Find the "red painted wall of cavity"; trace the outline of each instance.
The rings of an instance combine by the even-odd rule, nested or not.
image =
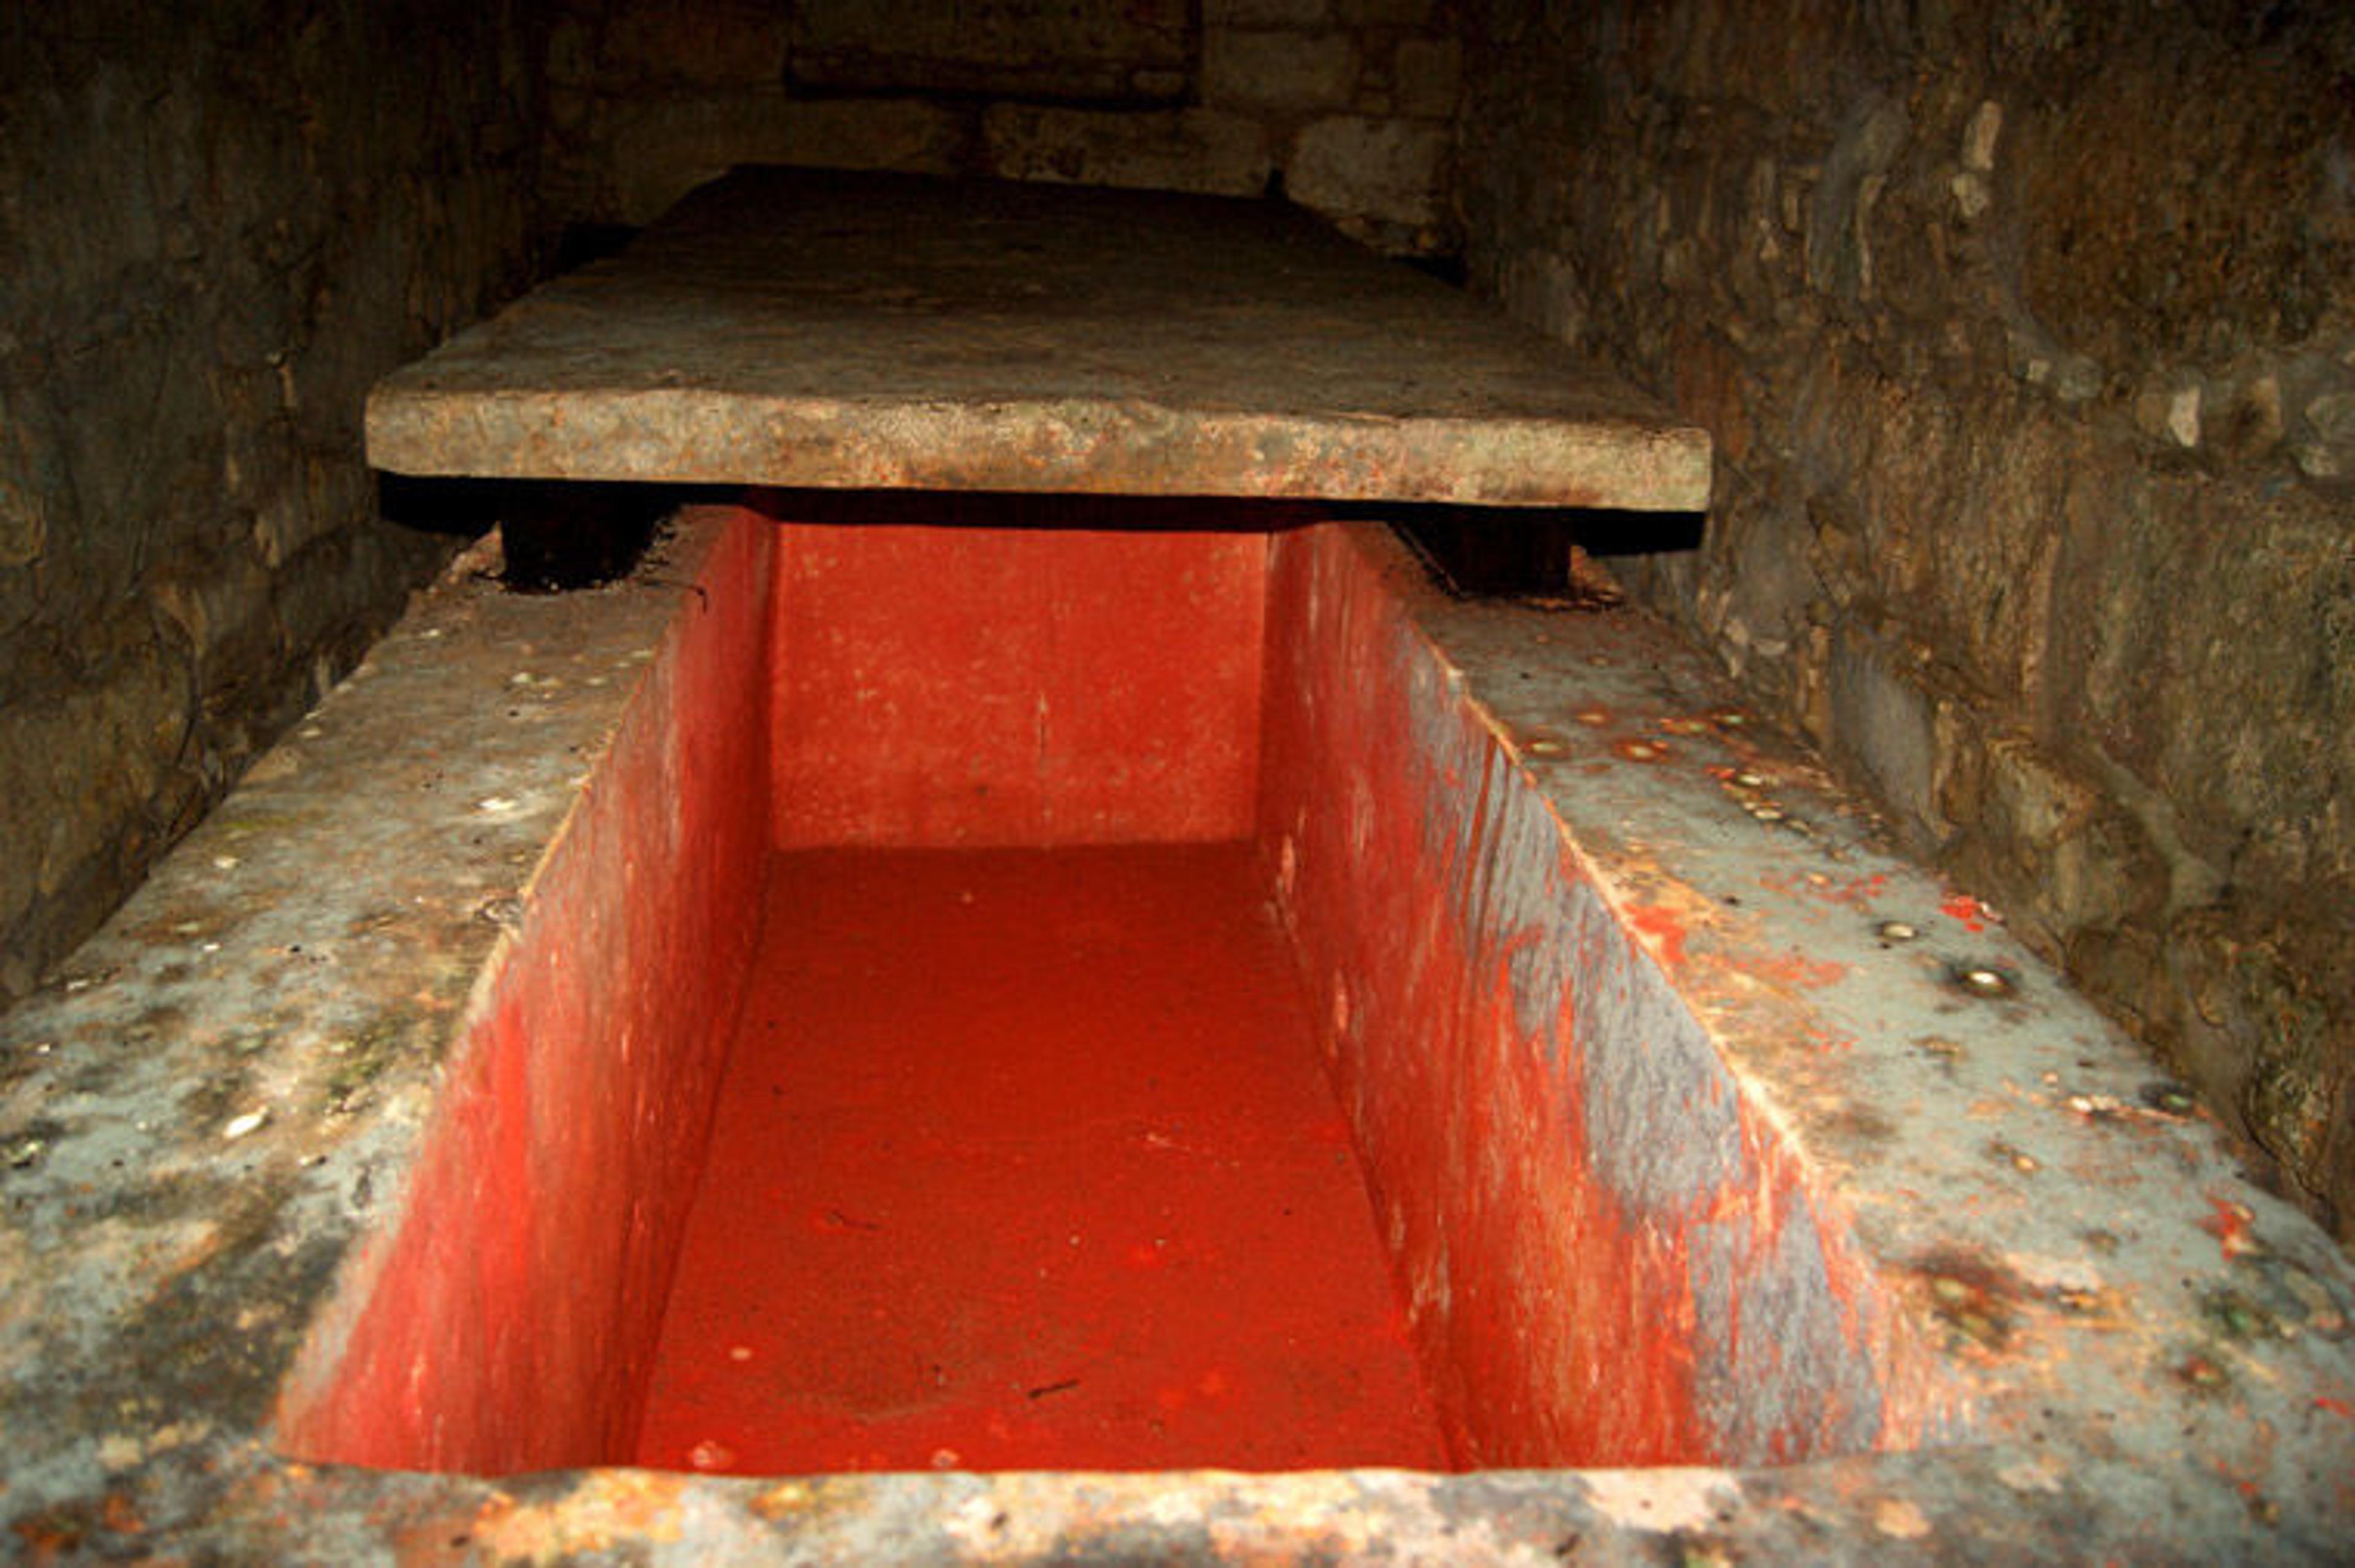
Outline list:
[[[786,524],[778,547],[772,695],[776,775],[774,839],[779,846],[969,847],[1234,839],[1252,834],[1257,773],[1265,537],[1255,533]]]
[[[612,1461],[629,1454],[685,1212],[695,1186],[752,929],[768,825],[760,648],[773,533],[766,520],[741,511],[728,519],[704,574],[709,593],[683,595],[680,611],[602,764],[534,882],[518,937],[453,1053],[397,1229],[370,1245],[356,1275],[344,1283],[281,1402],[280,1445],[294,1457],[389,1467],[501,1472]]]
[[[1648,1464],[1707,1459],[1695,1425],[1682,1257],[1676,1238],[1640,1233],[1589,1178],[1576,1074],[1522,1030],[1506,977],[1511,943],[1561,934],[1506,928],[1497,912],[1495,825],[1510,770],[1368,560],[1337,528],[1280,540],[1273,568],[1263,837],[1318,1005],[1319,1020],[1388,1232],[1403,1243],[1394,1265],[1456,1461],[1467,1467]]]
[[[1806,1457],[1853,1443],[1844,1390],[1817,1382],[1865,1363],[1888,1401],[1880,1443],[1911,1441],[1920,1402],[1888,1344],[1870,1273],[1800,1159],[1728,1079],[1668,1083],[1656,1071],[1615,1090],[1657,1115],[1644,1135],[1669,1140],[1690,1134],[1680,1104],[1731,1095],[1741,1175],[1633,1213],[1601,1172],[1582,1098],[1602,1058],[1577,1032],[1578,1004],[1630,1037],[1610,1059],[1625,1073],[1657,1016],[1626,1012],[1633,970],[1655,962],[1593,887],[1554,811],[1514,764],[1406,611],[1404,596],[1428,592],[1391,543],[1334,526],[1281,537],[1272,550],[1262,839],[1316,1002],[1315,1011],[1386,1232],[1399,1243],[1393,1266],[1455,1462],[1468,1467],[1744,1463]],[[1763,1308],[1770,1324],[1796,1300],[1838,1326],[1828,1366],[1784,1358],[1741,1318]],[[1695,1327],[1747,1342],[1780,1381],[1772,1390],[1700,1381]],[[1814,1225],[1827,1297],[1802,1299],[1773,1267],[1784,1225]],[[1516,1002],[1510,971],[1518,957],[1560,997]],[[1715,1276],[1713,1300],[1697,1299],[1696,1280]]]

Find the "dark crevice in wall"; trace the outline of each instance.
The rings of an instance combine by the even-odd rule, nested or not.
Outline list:
[[[1625,597],[1607,558],[1636,559],[1697,549],[1705,520],[1700,514],[1633,514],[1582,508],[1507,508],[1435,505],[1352,507],[1352,514],[1379,517],[1401,535],[1443,586],[1459,596],[1509,598],[1583,609],[1610,608]]]
[[[668,486],[645,485],[536,483],[510,484],[499,502],[504,564],[500,580],[513,592],[561,592],[599,586],[623,578],[634,570],[655,539],[659,525],[677,508],[677,494]]]

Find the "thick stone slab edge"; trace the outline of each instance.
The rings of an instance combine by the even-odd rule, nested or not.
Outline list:
[[[1712,457],[1705,431],[1636,422],[1572,426],[1539,420],[1453,420],[1193,411],[1117,401],[871,405],[692,391],[442,393],[421,367],[380,384],[367,406],[367,442],[373,464],[410,475],[821,487],[1342,499],[1682,512],[1706,508]]]
[[[694,193],[620,254],[556,279],[378,385],[367,418],[370,462],[407,475],[854,488],[1277,497],[1694,511],[1708,504],[1711,437],[1646,395],[1464,293],[1359,248],[1284,204],[997,181],[950,181],[746,166]]]

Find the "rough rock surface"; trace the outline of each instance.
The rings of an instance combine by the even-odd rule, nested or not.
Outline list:
[[[1460,190],[1474,277],[1518,313],[1666,392],[1718,437],[1717,501],[1701,550],[1631,573],[1642,593],[1710,642],[1753,693],[1795,718],[1893,812],[1914,846],[1956,871],[2191,1078],[2344,1240],[2355,1236],[2355,16],[2325,5],[1882,5],[1831,0],[1539,7],[1481,0],[1467,16]]]
[[[95,7],[16,7],[0,28],[0,1001],[19,993],[89,931],[265,742],[353,661],[446,549],[442,540],[381,524],[358,442],[361,396],[368,383],[520,282],[533,48],[513,5],[252,4],[197,10],[132,1]]]

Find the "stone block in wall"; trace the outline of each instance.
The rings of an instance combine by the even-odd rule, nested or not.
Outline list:
[[[54,480],[42,475],[40,454],[26,419],[20,416],[4,387],[0,387],[0,571],[27,566],[41,558],[46,542]]]
[[[1265,189],[1273,165],[1264,127],[1254,118],[1204,109],[1141,112],[1006,103],[989,106],[982,118],[982,146],[987,172],[1005,177],[1179,190],[1218,195],[1257,196]]]
[[[1939,807],[1940,701],[1922,677],[1919,658],[1890,641],[1859,629],[1844,627],[1836,631],[1826,680],[1831,713],[1832,748],[1869,780],[1876,795],[1895,816],[1901,832],[1916,850],[1933,851],[1945,844],[1952,827]]]
[[[2314,480],[2355,481],[2355,390],[2333,389],[2314,397],[2303,409],[2297,438],[2292,448],[2293,458],[2300,471]]]
[[[2330,953],[2330,933],[2275,921],[2252,921],[2248,912],[2216,904],[2190,912],[2168,927],[2158,964],[2131,976],[2141,984],[2128,994],[2158,1005],[2156,1033],[2176,1055],[2183,1070],[2246,1126],[2276,1177],[2308,1198],[2345,1240],[2355,1240],[2355,1067],[2342,1045],[2355,1021],[2355,976],[2344,954]]]
[[[852,92],[924,92],[1138,102],[1175,102],[1188,87],[1195,27],[1188,0],[1125,0],[1119,5],[1075,5],[1047,0],[936,0],[879,7],[868,0],[799,0],[792,9],[793,37],[785,80],[796,86]]]
[[[364,514],[374,503],[373,485],[368,472],[311,453],[303,458],[298,485],[291,485],[256,517],[251,538],[255,553],[264,567],[276,570],[319,539],[339,532],[336,520]]]
[[[1334,13],[1334,0],[1203,0],[1202,12],[1206,33],[1231,27],[1306,27],[1323,25]]]
[[[1720,549],[1704,566],[1708,576],[1696,599],[1701,622],[1718,640],[1733,673],[1778,678],[1774,673],[1789,664],[1817,607],[1822,584],[1814,567],[1813,533],[1804,507],[1762,497],[1761,504],[1728,513],[1711,525],[1721,531]]]
[[[1460,97],[1462,52],[1460,44],[1453,38],[1408,38],[1399,43],[1392,56],[1391,101],[1393,111],[1411,117],[1443,119],[1454,114]]]
[[[1581,343],[1591,307],[1575,262],[1550,249],[1533,247],[1508,259],[1490,287],[1510,315],[1556,339],[1575,347]]]
[[[273,583],[271,571],[254,552],[229,549],[188,558],[154,575],[147,590],[158,624],[173,627],[181,636],[188,661],[228,670],[266,662]]]
[[[1327,216],[1365,218],[1404,225],[1430,225],[1440,218],[1443,180],[1451,143],[1445,124],[1352,116],[1337,116],[1312,122],[1296,137],[1286,169],[1286,190],[1295,201]]]
[[[618,210],[599,216],[634,226],[648,223],[688,192],[739,163],[799,163],[935,174],[954,173],[970,123],[964,110],[911,97],[846,97],[796,101],[774,87],[759,94],[719,93],[619,101],[611,106],[609,124]]]
[[[783,75],[789,45],[791,8],[758,0],[700,0],[689,5],[672,0],[622,0],[609,14],[600,38],[599,77],[610,87],[629,81],[654,89],[762,88],[776,84]]]
[[[1203,102],[1213,107],[1252,106],[1294,111],[1327,110],[1348,105],[1356,95],[1360,66],[1356,40],[1345,32],[1210,30],[1203,43],[1200,91]]]
[[[554,20],[543,40],[542,69],[548,80],[556,90],[586,90],[597,81],[602,65],[598,42],[601,29],[590,17],[576,11]]]
[[[2088,739],[2169,804],[2187,851],[2253,886],[2287,885],[2344,875],[2355,867],[2355,561],[2342,509],[2323,495],[2300,487],[2114,464],[2087,466],[2090,482],[2069,496],[2067,547],[2054,575],[2053,634],[2048,677],[2054,721]]]
[[[1440,18],[1446,0],[1332,0],[1332,10],[1335,19],[1348,26],[1394,28],[1431,28]]]
[[[2158,917],[2169,902],[2170,872],[2148,837],[2127,812],[2092,781],[2073,774],[2025,737],[2005,737],[1974,746],[1969,772],[1977,787],[1967,795],[1949,787],[1941,802],[1966,840],[1964,870],[1977,869],[1977,885],[2019,889],[2027,904],[2019,910],[2043,934],[2049,951],[2063,952],[2076,933]]]
[[[94,924],[119,889],[120,865],[156,848],[144,814],[163,788],[165,763],[183,729],[188,677],[152,643],[124,650],[108,678],[94,685],[24,696],[11,705],[0,753],[0,838],[10,846],[9,875],[0,878],[0,993],[21,994],[65,946],[42,928]]]
[[[1902,603],[1913,626],[1979,688],[2006,692],[2031,710],[2041,697],[2051,614],[2053,577],[2062,550],[2063,500],[2075,482],[2096,479],[2101,463],[2079,432],[2009,386],[1988,379],[1969,384],[1924,387],[1874,370],[1855,369],[1844,379],[1845,398],[1820,434],[1824,448],[1858,465],[1858,492],[1870,502],[1873,539],[1859,564],[1888,602]],[[1858,352],[1839,357],[1854,367],[1867,358]]]

